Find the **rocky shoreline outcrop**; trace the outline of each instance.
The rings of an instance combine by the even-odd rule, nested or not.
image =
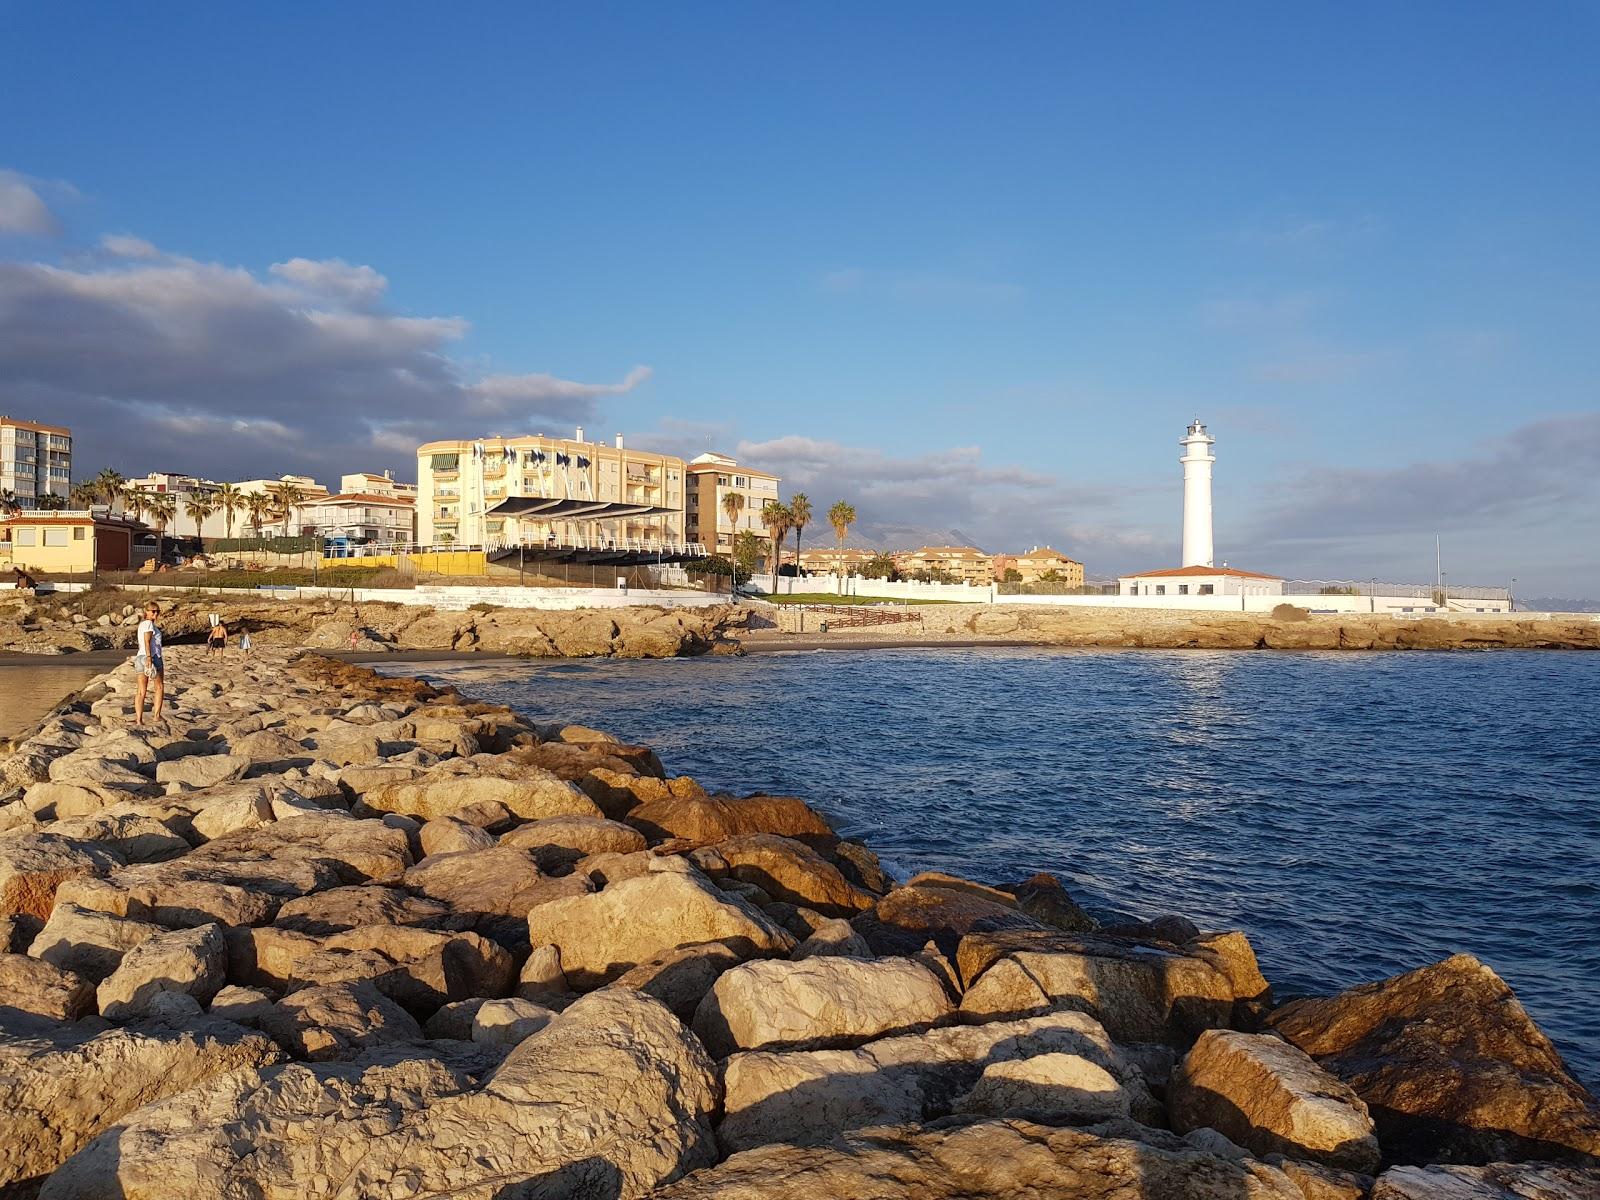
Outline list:
[[[750,610],[737,605],[669,609],[650,605],[574,610],[499,608],[486,605],[467,611],[439,610],[426,606],[382,602],[356,603],[333,599],[284,601],[241,597],[151,593],[162,607],[162,624],[168,644],[202,643],[215,613],[234,634],[247,627],[256,646],[368,651],[475,651],[531,657],[671,657],[709,653],[738,653],[736,634],[746,626]],[[143,592],[107,589],[34,598],[29,594],[0,593],[0,651],[47,654],[133,649]]]
[[[641,747],[585,727],[533,724],[508,709],[301,652],[212,661],[181,645],[168,656],[173,695],[163,724],[131,725],[132,671],[118,666],[64,704],[0,766],[0,1196],[65,1200],[655,1197],[659,1200],[1026,1200],[1081,1196],[1117,1200],[1589,1200],[1600,1195],[1600,1110],[1494,971],[1466,955],[1331,997],[1277,1004],[1244,933],[1201,930],[1180,916],[1102,927],[1048,875],[999,886],[929,872],[900,883],[798,797],[712,795]]]

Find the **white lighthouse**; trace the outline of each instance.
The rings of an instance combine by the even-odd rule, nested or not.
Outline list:
[[[1216,440],[1208,434],[1204,426],[1197,417],[1189,426],[1185,438],[1179,441],[1185,452],[1180,458],[1184,475],[1184,505],[1182,551],[1182,566],[1214,566],[1211,482],[1214,457],[1210,450]]]

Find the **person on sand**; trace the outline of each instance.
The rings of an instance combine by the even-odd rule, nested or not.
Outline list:
[[[158,603],[151,601],[146,604],[136,635],[137,652],[133,662],[138,678],[136,691],[135,724],[143,725],[147,690],[153,680],[153,718],[159,723],[163,718],[164,688],[164,661],[161,630],[157,623],[160,611]]]
[[[210,628],[207,640],[207,657],[211,656],[213,652],[220,652],[225,649],[228,635],[227,628],[223,622],[217,620]]]
[[[245,656],[249,655],[252,649],[252,645],[249,631],[247,626],[241,625],[239,640],[239,645],[240,649]]]

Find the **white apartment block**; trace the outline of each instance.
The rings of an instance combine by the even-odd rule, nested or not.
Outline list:
[[[70,429],[0,415],[0,494],[9,493],[18,507],[27,510],[38,508],[39,497],[48,495],[66,498],[71,488],[72,440]]]

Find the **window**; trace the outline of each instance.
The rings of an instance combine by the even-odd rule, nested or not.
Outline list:
[[[1165,585],[1155,585],[1155,594],[1159,596],[1166,594],[1166,590]]]
[[[73,528],[73,540],[78,541],[84,541],[86,532],[85,527],[79,526]]]
[[[741,488],[748,488],[748,478],[744,476],[734,476],[734,486]]]
[[[23,546],[37,546],[37,530],[32,527],[17,527],[14,532],[14,540],[16,545]]]
[[[1187,595],[1189,590],[1188,585],[1186,584],[1178,585],[1178,595]]]
[[[1197,594],[1202,595],[1210,595],[1214,594],[1214,585],[1209,584],[1198,585]]]

